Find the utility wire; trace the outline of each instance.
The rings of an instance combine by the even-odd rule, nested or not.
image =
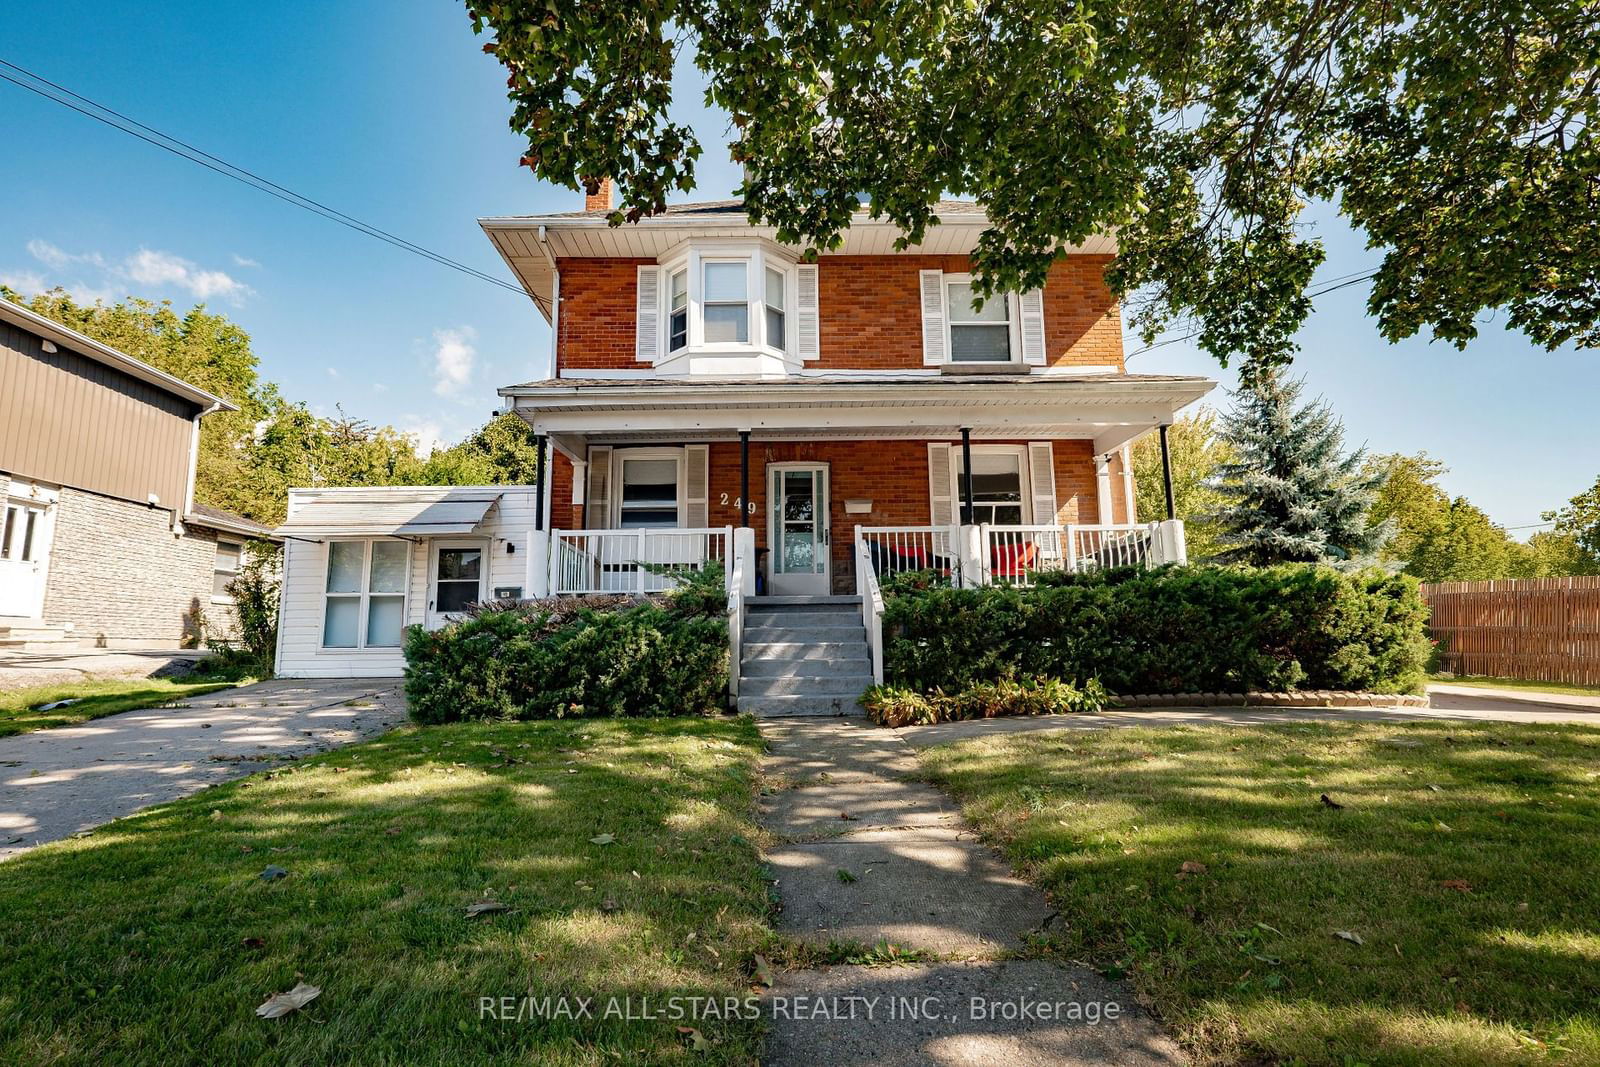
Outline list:
[[[1327,281],[1323,287],[1308,293],[1307,298],[1313,299],[1332,292],[1374,278],[1379,271],[1375,270],[1340,276]],[[1182,334],[1160,340],[1126,354],[1125,360],[1144,353],[1193,338],[1202,332],[1198,329],[1192,329]]]
[[[6,81],[168,152],[350,229],[469,276],[523,296],[528,295],[524,289],[365,222],[209,153],[6,60],[0,59],[0,80]]]

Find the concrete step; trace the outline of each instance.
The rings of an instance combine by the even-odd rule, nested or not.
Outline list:
[[[757,638],[747,632],[742,647],[742,660],[746,663],[756,660],[782,660],[788,662],[807,660],[832,660],[867,656],[867,649],[864,635],[852,640],[842,640],[836,636],[817,641],[804,640]]]
[[[869,657],[863,651],[859,654],[825,658],[773,657],[744,657],[741,666],[741,678],[825,678],[870,675],[871,669]]]
[[[738,700],[738,711],[761,717],[820,716],[861,716],[865,713],[853,696],[808,696],[800,695],[778,696],[749,696],[741,694]]]
[[[745,603],[750,610],[777,609],[799,609],[816,608],[820,609],[853,608],[859,612],[861,601],[860,596],[794,596],[775,595],[747,597]]]
[[[747,612],[745,623],[747,627],[837,627],[861,630],[864,624],[859,612],[796,611],[765,612]]]
[[[826,678],[806,677],[753,677],[741,674],[739,690],[741,696],[759,697],[780,696],[808,696],[827,697],[844,696],[853,699],[859,696],[873,684],[870,674],[840,675]]]

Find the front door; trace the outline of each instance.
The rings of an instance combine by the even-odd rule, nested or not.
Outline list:
[[[830,592],[828,468],[826,464],[793,464],[769,464],[769,515],[768,542],[771,547],[769,592],[774,595],[826,595]]]
[[[48,556],[52,531],[52,514],[48,503],[32,498],[0,496],[0,584],[0,617],[40,618],[48,573]]]
[[[484,585],[487,575],[487,543],[482,541],[446,541],[435,543],[431,558],[427,624],[429,629],[436,629],[459,617],[466,607],[486,599],[487,594]]]

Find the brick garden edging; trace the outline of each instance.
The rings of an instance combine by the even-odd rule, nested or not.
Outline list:
[[[1382,694],[1347,691],[1299,691],[1287,692],[1144,694],[1112,697],[1111,706],[1121,708],[1177,707],[1276,707],[1299,708],[1348,707],[1399,707],[1426,708],[1430,706],[1427,695],[1397,694]]]

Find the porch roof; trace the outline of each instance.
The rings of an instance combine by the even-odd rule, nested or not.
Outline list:
[[[770,380],[641,377],[623,380],[557,378],[501,388],[500,393],[537,432],[548,433],[556,447],[578,459],[586,443],[670,442],[737,439],[740,430],[750,430],[752,440],[922,438],[952,437],[969,428],[974,439],[1065,438],[1093,440],[1096,454],[1108,453],[1157,426],[1172,422],[1178,411],[1207,394],[1217,382],[1198,376],[1052,373],[1024,375],[980,374],[909,376],[892,374],[822,375]]]
[[[273,531],[276,535],[297,538],[393,536],[451,536],[471,533],[507,491],[506,487],[388,487],[292,491],[289,512],[284,524]]]

